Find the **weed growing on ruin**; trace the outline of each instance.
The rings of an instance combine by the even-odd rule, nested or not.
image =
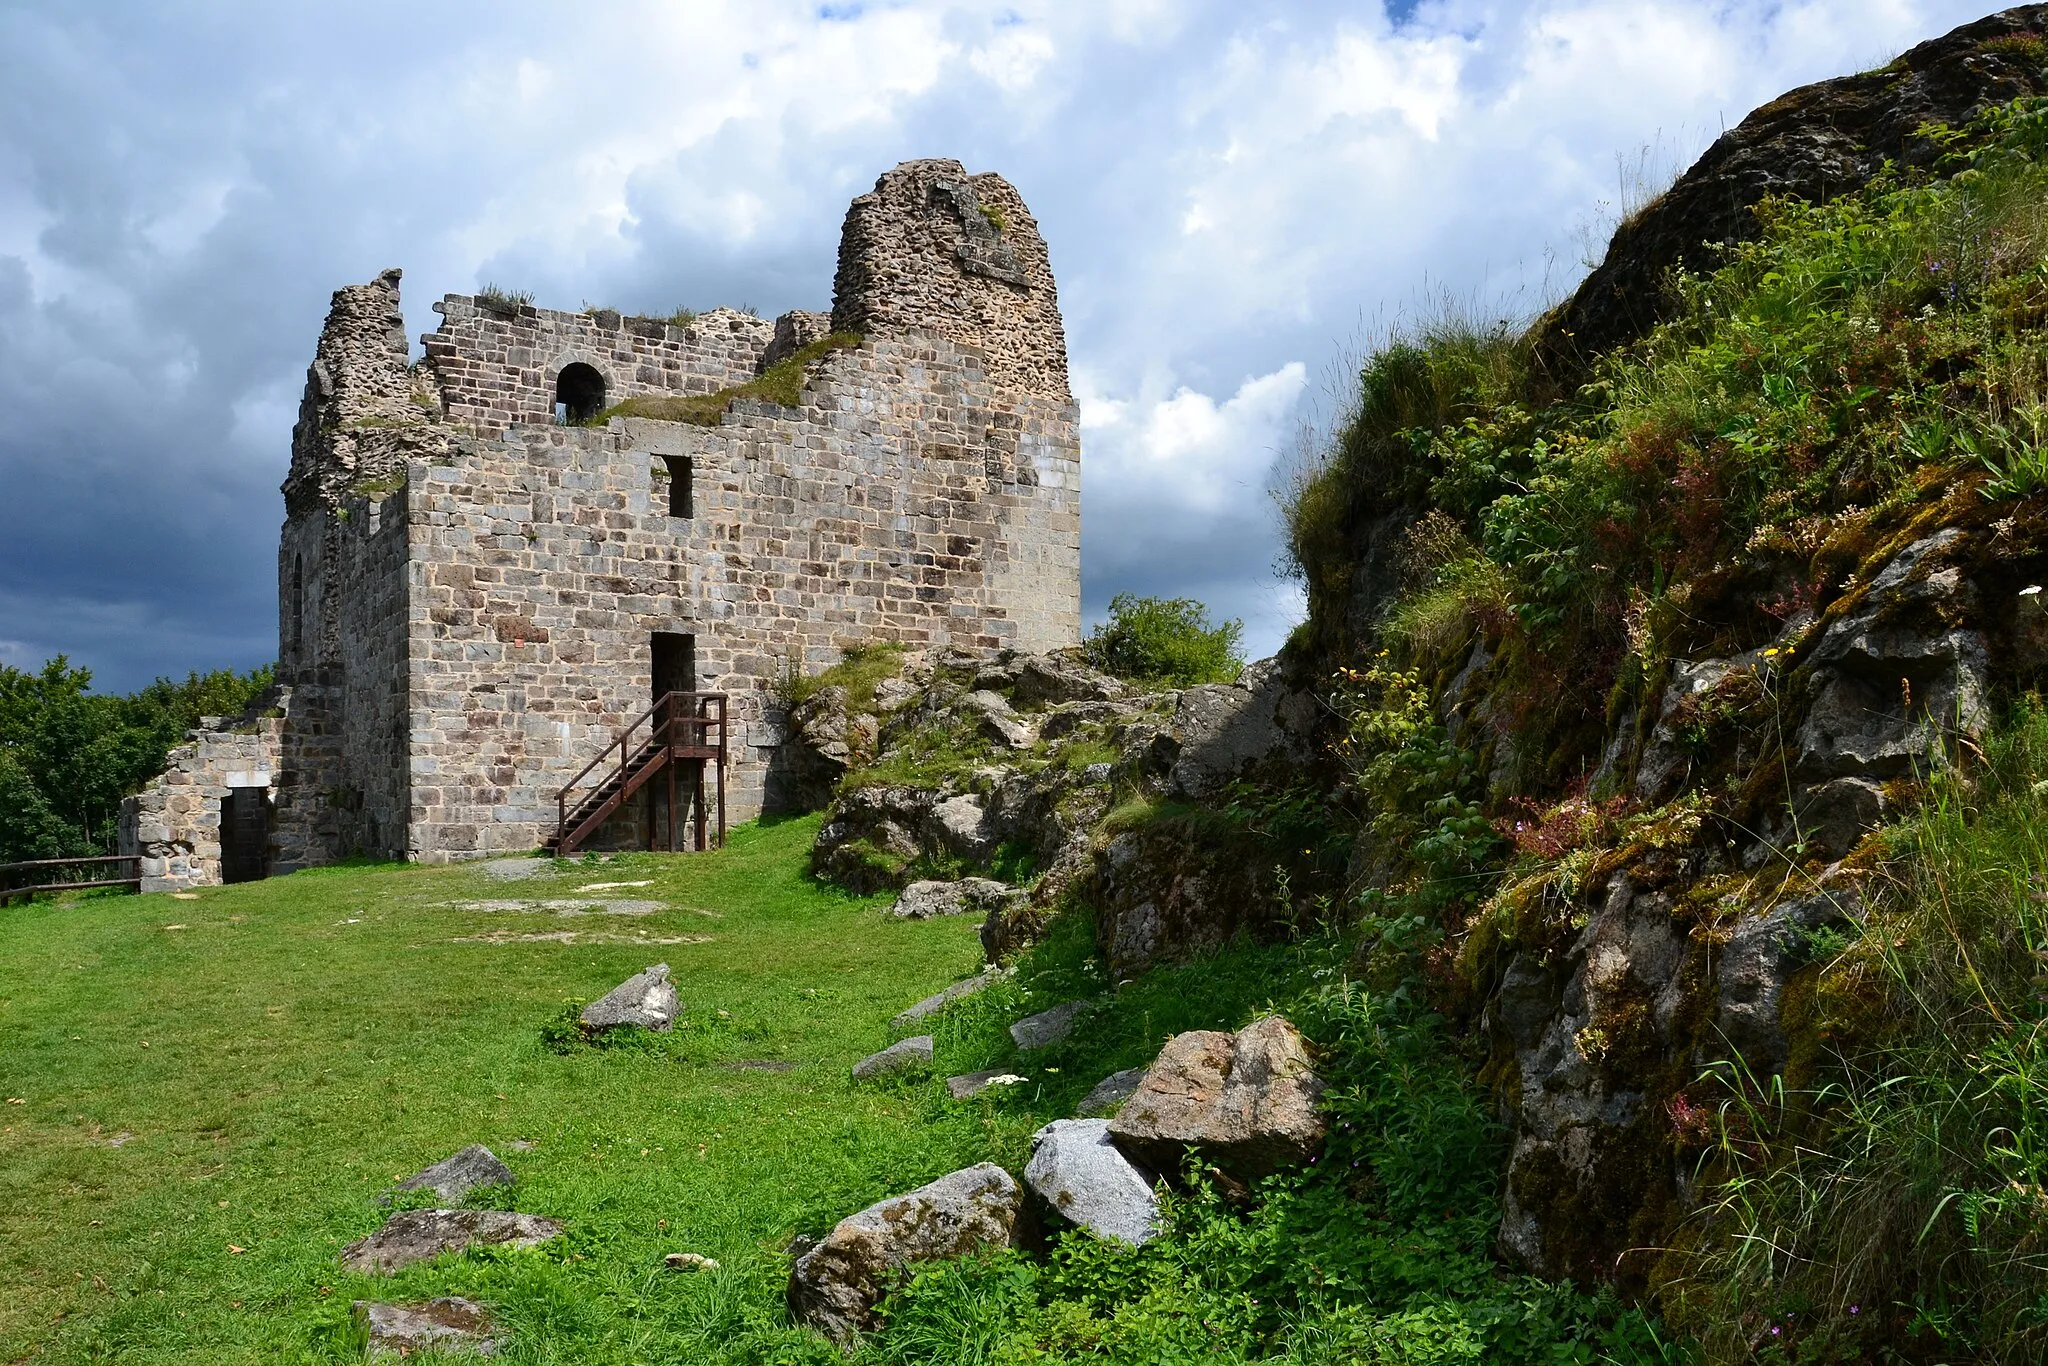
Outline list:
[[[908,647],[896,642],[878,641],[843,647],[840,660],[815,674],[804,674],[795,658],[788,660],[776,683],[776,699],[781,706],[791,710],[829,686],[846,689],[847,707],[850,712],[872,713],[876,710],[875,689],[883,680],[897,676],[903,667]]]
[[[516,315],[520,309],[531,307],[535,296],[532,291],[513,291],[502,288],[495,283],[486,283],[475,298],[479,306],[502,317],[511,317]]]
[[[863,339],[858,333],[838,332],[809,343],[745,383],[702,395],[651,395],[627,399],[602,412],[587,425],[602,425],[614,417],[635,417],[705,426],[718,426],[728,408],[737,400],[760,400],[788,407],[801,407],[803,386],[809,367],[833,352],[858,347]]]

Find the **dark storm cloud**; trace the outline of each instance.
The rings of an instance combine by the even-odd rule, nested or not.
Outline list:
[[[1284,634],[1292,595],[1271,573],[1278,546],[1267,484],[1318,389],[1310,380],[1361,328],[1417,301],[1420,282],[1475,298],[1534,292],[1614,189],[1614,151],[1668,137],[1674,161],[1784,86],[1867,62],[1978,13],[1956,0],[1816,0],[1745,8],[1690,0],[1398,0],[1394,6],[1108,0],[1082,5],[700,3],[284,6],[229,0],[200,5],[0,1],[0,488],[0,661],[31,666],[62,650],[120,689],[168,671],[263,663],[274,651],[274,550],[289,428],[329,291],[399,264],[412,331],[430,328],[434,298],[494,281],[570,308],[586,302],[645,312],[743,302],[765,312],[826,305],[845,202],[898,159],[949,154],[1022,187],[1053,248],[1086,428],[1085,596],[1091,614],[1123,589],[1205,598],[1268,649]]]

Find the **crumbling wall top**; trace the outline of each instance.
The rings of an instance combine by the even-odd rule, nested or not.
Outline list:
[[[844,223],[835,282],[833,329],[880,337],[922,327],[983,352],[988,375],[999,387],[1070,402],[1066,349],[1048,250],[1018,190],[993,172],[970,176],[957,160],[933,159],[905,162],[879,178],[873,191],[853,200]]]

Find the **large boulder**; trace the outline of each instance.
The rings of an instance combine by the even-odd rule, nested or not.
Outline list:
[[[928,1068],[933,1060],[935,1039],[930,1035],[921,1035],[902,1040],[860,1061],[852,1069],[852,1079],[859,1081]]]
[[[347,1270],[368,1273],[389,1273],[408,1265],[473,1246],[499,1245],[517,1247],[535,1246],[560,1235],[562,1227],[554,1221],[529,1214],[495,1210],[424,1209],[400,1212],[391,1216],[379,1230],[345,1246],[340,1258]]]
[[[351,1307],[358,1330],[366,1336],[368,1359],[409,1358],[425,1354],[454,1354],[495,1355],[504,1344],[506,1338],[495,1330],[485,1306],[461,1297],[440,1297],[417,1303],[397,1304],[358,1300]]]
[[[397,1184],[396,1191],[428,1190],[445,1203],[458,1203],[474,1190],[513,1184],[513,1172],[484,1145],[472,1144]]]
[[[1027,897],[1021,890],[1004,883],[984,878],[971,877],[952,881],[926,880],[910,883],[888,913],[901,919],[923,919],[968,914],[984,916],[1004,910]]]
[[[1236,1033],[1196,1031],[1175,1036],[1164,1047],[1135,1092],[1108,1124],[1108,1133],[1140,1166],[1170,1174],[1178,1171],[1184,1151],[1195,1148],[1203,1160],[1236,1180],[1249,1182],[1310,1160],[1321,1150],[1328,1127],[1316,1107],[1323,1089],[1299,1032],[1285,1019],[1270,1016]]]
[[[915,1263],[966,1256],[983,1250],[1013,1245],[1022,1233],[1025,1210],[1022,1188],[1006,1171],[988,1162],[950,1174],[906,1194],[879,1202],[844,1220],[794,1262],[787,1290],[791,1316],[844,1343],[857,1332],[874,1326],[874,1308],[899,1272]]]
[[[1139,1247],[1157,1236],[1160,1227],[1159,1204],[1152,1177],[1131,1162],[1109,1137],[1107,1119],[1056,1120],[1036,1133],[1024,1180],[1049,1209],[1103,1238]]]
[[[627,979],[603,997],[587,1006],[578,1017],[585,1032],[595,1033],[621,1027],[636,1026],[658,1032],[670,1030],[680,1007],[677,992],[668,979],[669,965],[660,962]]]
[[[1247,666],[1235,684],[1193,686],[1181,692],[1172,725],[1181,747],[1167,777],[1169,794],[1194,801],[1214,797],[1234,781],[1299,768],[1313,755],[1312,738],[1319,711],[1312,695],[1291,686],[1277,660],[1266,659]]]

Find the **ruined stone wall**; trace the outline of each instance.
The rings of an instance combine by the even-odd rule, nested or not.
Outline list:
[[[773,691],[785,669],[821,670],[852,645],[882,640],[985,652],[1053,649],[1079,640],[1079,442],[1057,305],[1043,241],[1016,191],[996,176],[967,177],[957,162],[916,162],[885,175],[849,212],[833,314],[792,312],[772,323],[722,309],[680,326],[608,313],[495,307],[449,295],[421,366],[409,364],[395,270],[335,292],[296,424],[279,557],[279,677],[292,691],[266,760],[277,803],[273,866],[284,871],[358,853],[432,860],[532,849],[554,832],[557,791],[652,703],[654,632],[694,636],[698,688],[732,695],[728,818],[745,821],[775,799],[785,727]],[[576,361],[604,376],[607,404],[638,395],[710,393],[736,386],[834,328],[867,338],[812,363],[798,407],[741,399],[712,427],[630,418],[597,428],[554,425],[555,377]],[[203,846],[156,817],[204,818],[176,789],[208,786],[214,760],[203,754],[137,800],[137,841]],[[633,843],[645,809],[622,812],[598,842]],[[686,470],[694,494],[688,515],[671,516],[671,479]],[[217,801],[211,874],[201,854],[178,875],[218,878]]]
[[[928,330],[962,347],[979,350],[990,381],[998,387],[1065,403],[1070,401],[1064,333],[1046,244],[1020,194],[998,174],[969,175],[957,160],[924,160],[904,163],[879,178],[873,191],[853,200],[844,222],[835,285],[833,328],[873,337]]]
[[[1079,636],[1078,435],[1073,407],[994,388],[975,353],[927,334],[834,352],[814,367],[800,409],[744,401],[716,428],[621,418],[604,430],[519,427],[502,443],[477,443],[447,465],[415,464],[407,497],[418,588],[412,603],[412,856],[433,859],[534,847],[553,829],[556,790],[652,702],[652,632],[694,635],[699,688],[732,693],[735,751],[727,811],[734,822],[755,816],[769,797],[782,729],[772,685],[792,661],[811,671],[836,661],[843,646],[881,639],[986,651],[1072,644]],[[694,517],[668,516],[669,461],[691,461]]]
[[[447,419],[483,434],[499,434],[512,425],[553,423],[556,380],[562,369],[577,361],[594,367],[605,380],[607,405],[647,394],[709,394],[753,378],[774,336],[775,324],[728,308],[709,311],[683,326],[654,319],[626,318],[608,309],[574,313],[524,306],[499,310],[471,296],[449,295],[434,307],[443,316],[438,330],[423,337],[427,368],[433,372]]]
[[[222,805],[234,788],[261,787],[274,801],[281,762],[284,709],[290,702],[290,691],[280,687],[263,696],[242,718],[202,718],[201,726],[188,734],[187,742],[171,751],[166,771],[151,787],[123,801],[118,833],[120,854],[141,856],[142,892],[174,891],[222,882]]]

